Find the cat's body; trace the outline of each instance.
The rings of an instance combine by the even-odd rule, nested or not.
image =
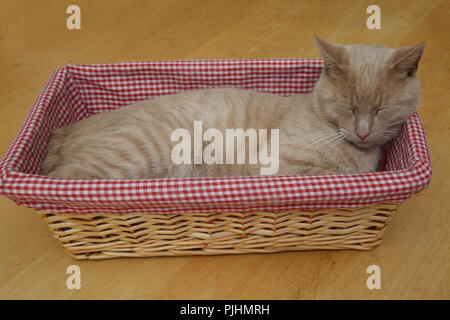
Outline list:
[[[282,97],[267,93],[230,88],[197,90],[150,99],[106,113],[102,113],[59,129],[54,134],[41,173],[48,176],[79,179],[138,179],[180,177],[260,175],[261,164],[198,164],[174,164],[171,158],[171,152],[174,145],[170,138],[175,129],[183,128],[193,133],[193,121],[202,121],[203,129],[214,128],[223,132],[227,129],[239,128],[244,129],[279,129],[279,174],[361,173],[376,171],[380,157],[380,146],[394,137],[402,124],[418,107],[420,87],[411,66],[416,66],[424,47],[404,48],[396,50],[379,46],[356,46],[346,47],[317,40],[325,60],[325,69],[313,93]],[[248,161],[248,144],[237,148],[236,153],[246,152]],[[361,59],[361,54],[369,60]]]
[[[360,149],[349,143],[327,150],[325,141],[319,140],[335,131],[328,123],[321,121],[319,117],[312,109],[312,94],[305,94],[288,97],[282,97],[271,94],[230,88],[184,92],[144,101],[104,114],[95,115],[83,121],[59,129],[52,140],[51,153],[45,163],[44,169],[47,174],[60,177],[133,179],[146,178],[210,176],[259,175],[260,165],[238,164],[207,165],[209,164],[176,165],[171,162],[171,150],[173,145],[170,141],[171,133],[178,128],[184,128],[193,133],[193,122],[201,119],[204,129],[215,128],[224,132],[228,128],[280,129],[280,162],[278,174],[338,172],[369,172],[375,170],[378,162],[378,148]],[[248,144],[245,149],[236,152],[248,152]],[[59,164],[53,167],[53,163]]]

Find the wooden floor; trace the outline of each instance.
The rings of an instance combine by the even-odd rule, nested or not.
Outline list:
[[[394,47],[413,45],[425,39],[427,47],[419,68],[423,89],[423,99],[420,113],[431,147],[434,173],[431,187],[403,204],[391,222],[381,246],[369,252],[349,251],[320,251],[230,256],[129,259],[98,261],[73,261],[61,248],[34,210],[19,207],[5,197],[0,197],[0,298],[17,298],[212,299],[311,299],[450,298],[450,246],[449,147],[450,143],[449,58],[450,3],[446,0],[414,1],[372,1],[381,7],[382,30],[368,30],[366,26],[368,1],[271,1],[251,0],[241,1],[205,0],[159,1],[77,0],[24,1],[2,0],[0,6],[0,155],[5,153],[26,115],[52,71],[69,63],[102,63],[169,59],[312,57],[318,56],[312,40],[314,34],[334,42],[381,44]],[[75,2],[81,6],[82,29],[69,31],[65,26],[67,6]],[[73,263],[81,267],[82,289],[69,291],[66,286],[66,268]],[[380,266],[382,287],[379,291],[366,288],[366,268],[373,264]]]

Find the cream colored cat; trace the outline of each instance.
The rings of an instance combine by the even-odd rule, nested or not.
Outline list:
[[[204,128],[215,128],[219,130],[230,128],[279,129],[279,174],[362,173],[375,171],[379,163],[381,146],[396,136],[405,120],[418,109],[420,97],[420,84],[415,72],[425,46],[424,42],[411,48],[405,47],[397,50],[377,45],[344,45],[334,44],[315,38],[316,43],[324,59],[324,69],[312,93],[283,97],[271,94],[232,88],[210,89],[184,92],[143,101],[110,112],[97,114],[81,121],[56,130],[50,144],[48,155],[44,162],[41,173],[47,176],[80,179],[136,179],[182,177],[259,175],[261,165],[239,164],[188,164],[175,165],[171,159],[171,152],[174,144],[171,140],[171,133],[178,128],[185,128],[192,132],[194,121],[202,121]],[[236,152],[247,152],[242,145]]]

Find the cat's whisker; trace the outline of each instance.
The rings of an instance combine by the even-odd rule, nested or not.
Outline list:
[[[343,137],[342,139],[340,139],[334,142],[335,143],[325,150],[326,155],[327,153],[328,155],[328,152],[332,151],[335,147],[344,141]]]
[[[405,120],[398,120],[400,121],[395,121],[389,124],[389,126],[393,126],[403,124],[405,123]]]
[[[316,146],[316,150],[320,151],[325,149],[335,141],[341,138],[338,136],[335,136],[331,137],[325,141],[323,141],[318,145]]]
[[[338,145],[343,141],[344,141],[344,137],[339,137],[339,138],[335,140],[330,144],[328,146],[326,149],[322,150],[322,153],[326,155]]]
[[[330,139],[336,136],[336,135],[340,133],[337,130],[333,130],[331,134],[328,134],[324,136],[322,136],[316,139],[311,142],[311,145],[317,145],[317,144],[321,145],[322,143],[326,143],[328,139]]]
[[[345,138],[345,136],[339,131],[336,136],[335,136],[330,139],[324,144],[320,146],[319,145],[318,151],[325,154],[331,149],[339,143],[343,141]]]
[[[383,135],[387,134],[391,135],[395,135],[398,134],[398,130],[392,129],[386,129],[382,131],[381,134]]]
[[[325,130],[320,132],[316,135],[320,134],[324,134],[326,135],[322,135],[318,136],[318,139],[331,135],[335,134],[340,130]]]

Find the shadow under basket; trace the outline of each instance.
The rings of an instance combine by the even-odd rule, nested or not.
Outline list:
[[[205,255],[256,253],[267,253],[300,250],[331,249],[349,249],[368,250],[380,244],[387,225],[397,207],[397,203],[380,203],[364,207],[351,209],[327,209],[307,211],[293,210],[278,213],[264,212],[238,213],[218,213],[208,214],[202,213],[180,214],[136,214],[122,215],[100,214],[67,214],[41,213],[44,220],[69,255],[76,259],[100,259],[120,257],[133,257]]]
[[[417,113],[407,120],[397,138],[385,147],[383,159],[378,172],[367,174],[336,174],[236,177],[212,177],[181,179],[107,180],[75,180],[45,177],[39,174],[53,133],[58,128],[84,119],[98,113],[105,112],[143,100],[189,90],[219,87],[235,87],[286,96],[311,92],[322,71],[323,63],[321,59],[264,59],[260,60],[204,60],[143,62],[100,65],[68,65],[54,72],[33,106],[21,129],[0,164],[0,192],[18,204],[38,210],[56,237],[71,256],[77,259],[95,259],[129,257],[262,253],[297,250],[332,249],[349,249],[368,250],[380,244],[387,225],[398,204],[427,187],[431,179],[431,164],[426,137]]]

